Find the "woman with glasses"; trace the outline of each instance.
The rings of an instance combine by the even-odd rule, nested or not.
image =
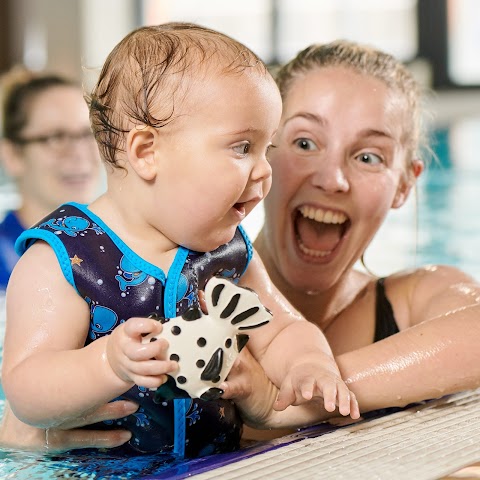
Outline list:
[[[51,210],[66,201],[90,202],[98,192],[100,185],[100,161],[98,151],[90,129],[87,106],[80,87],[67,78],[51,74],[35,74],[26,70],[16,68],[5,74],[2,80],[2,138],[0,144],[0,160],[7,175],[13,182],[18,193],[20,202],[16,210],[7,212],[0,226],[0,291],[5,289],[11,272],[18,258],[14,250],[14,241],[23,230],[39,220]]]

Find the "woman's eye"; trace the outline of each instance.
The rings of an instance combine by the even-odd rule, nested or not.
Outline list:
[[[376,165],[384,163],[382,158],[379,156],[375,154],[371,153],[362,153],[356,157],[360,162],[371,165]]]
[[[268,154],[272,152],[273,149],[277,148],[277,146],[272,144],[269,144],[267,147],[266,151],[266,155],[268,158]]]
[[[317,150],[318,148],[316,144],[311,140],[307,138],[300,138],[295,140],[294,144],[299,148],[306,151]]]
[[[234,146],[233,149],[237,154],[244,155],[248,154],[250,150],[250,146],[251,146],[249,142],[244,142],[244,143]]]

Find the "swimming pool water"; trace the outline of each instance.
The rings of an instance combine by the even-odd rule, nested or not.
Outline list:
[[[470,140],[461,145],[463,149],[461,153],[443,153],[439,163],[430,166],[420,180],[417,189],[417,202],[413,195],[404,207],[392,212],[381,231],[366,251],[365,260],[369,269],[377,275],[386,275],[397,270],[432,263],[450,264],[459,267],[480,281],[480,222],[477,214],[480,201],[480,162],[470,158],[477,152]],[[249,447],[236,454],[215,455],[211,458],[180,462],[159,456],[144,456],[133,458],[117,458],[104,453],[90,454],[45,456],[6,450],[0,452],[0,478],[31,479],[66,478],[116,479],[125,478],[185,478],[200,468],[213,468],[231,460],[233,456],[246,456],[273,446],[268,444]],[[263,217],[261,208],[257,208],[245,222],[245,228],[254,237],[260,228]],[[0,210],[7,208],[14,197],[9,190],[4,196],[0,193]],[[5,309],[4,298],[0,296],[0,334],[3,338]],[[0,383],[0,412],[3,408],[3,394]],[[458,160],[460,154],[462,161]]]

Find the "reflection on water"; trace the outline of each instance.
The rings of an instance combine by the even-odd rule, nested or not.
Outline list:
[[[480,120],[467,120],[451,129],[437,131],[436,148],[440,163],[430,165],[418,183],[416,203],[414,194],[402,208],[392,211],[378,235],[367,250],[365,257],[366,263],[370,270],[379,275],[385,275],[401,269],[432,263],[441,263],[457,266],[480,280],[480,224],[477,213],[479,201],[480,165],[477,155],[480,145]],[[62,478],[66,477],[85,478],[137,478],[154,474],[159,478],[183,478],[188,475],[189,468],[187,463],[172,463],[171,459],[144,456],[133,459],[120,459],[102,454],[46,457],[16,452],[0,452],[0,478]],[[263,219],[263,212],[260,205],[246,220],[244,226],[253,238],[258,233]],[[16,198],[12,190],[0,190],[0,219],[4,210],[15,202]],[[3,338],[5,309],[4,300],[0,295],[0,334]],[[0,399],[0,409],[4,406]],[[0,389],[0,398],[4,398]]]
[[[24,452],[0,450],[0,474],[2,479],[12,478],[19,479],[85,478],[116,479],[136,479],[150,475],[158,474],[167,469],[172,472],[176,462],[171,458],[164,458],[160,455],[150,456],[142,456],[126,459],[115,457],[93,451],[76,455],[54,455],[48,456],[28,452]]]

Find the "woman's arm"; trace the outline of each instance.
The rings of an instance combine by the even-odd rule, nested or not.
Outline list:
[[[401,332],[378,342],[350,352],[346,352],[336,356],[337,363],[347,384],[356,394],[362,411],[393,406],[399,406],[478,387],[480,383],[480,364],[478,360],[478,340],[480,333],[480,285],[465,273],[453,267],[441,266],[429,266],[415,271],[398,274],[388,278],[386,284],[387,294],[392,304]]]
[[[361,412],[396,406],[401,406],[473,388],[480,386],[480,363],[478,359],[478,339],[480,335],[480,288],[469,276],[449,267],[433,267],[408,275],[407,281],[394,278],[388,284],[389,298],[393,299],[396,316],[400,315],[403,326],[401,332],[376,343],[335,356],[343,379],[357,398]],[[332,414],[317,406],[290,407],[283,412],[274,412],[270,407],[274,404],[275,391],[266,377],[248,357],[241,356],[245,365],[238,370],[233,370],[225,390],[227,395],[237,397],[237,403],[244,412],[247,423],[258,428],[296,427],[326,420]],[[263,404],[260,392],[269,392]],[[404,301],[397,309],[399,297]]]
[[[131,438],[131,433],[127,430],[96,430],[79,428],[84,426],[107,420],[113,420],[122,418],[135,412],[139,408],[135,403],[127,401],[115,401],[102,406],[93,412],[74,421],[66,423],[57,428],[45,429],[33,427],[22,422],[15,417],[6,401],[2,421],[0,425],[0,447],[34,451],[40,451],[52,453],[58,453],[74,449],[91,448],[112,448],[122,445]]]
[[[343,378],[356,396],[361,412],[396,406],[402,406],[478,387],[480,383],[480,363],[478,359],[478,340],[480,332],[480,306],[476,305],[454,314],[456,329],[448,324],[450,318],[437,318],[406,330],[374,344],[337,356],[336,360]],[[333,416],[317,402],[291,407],[279,412],[272,410],[278,390],[268,379],[259,365],[252,356],[246,357],[242,352],[241,361],[231,373],[224,388],[226,398],[233,398],[248,426],[255,428],[295,428],[322,422]]]
[[[344,379],[351,390],[356,394],[362,412],[392,406],[403,406],[412,403],[478,387],[480,383],[480,365],[478,359],[478,335],[480,335],[480,305],[475,305],[453,313],[451,318],[439,317],[410,328],[384,340],[357,350],[340,355],[336,359]]]

